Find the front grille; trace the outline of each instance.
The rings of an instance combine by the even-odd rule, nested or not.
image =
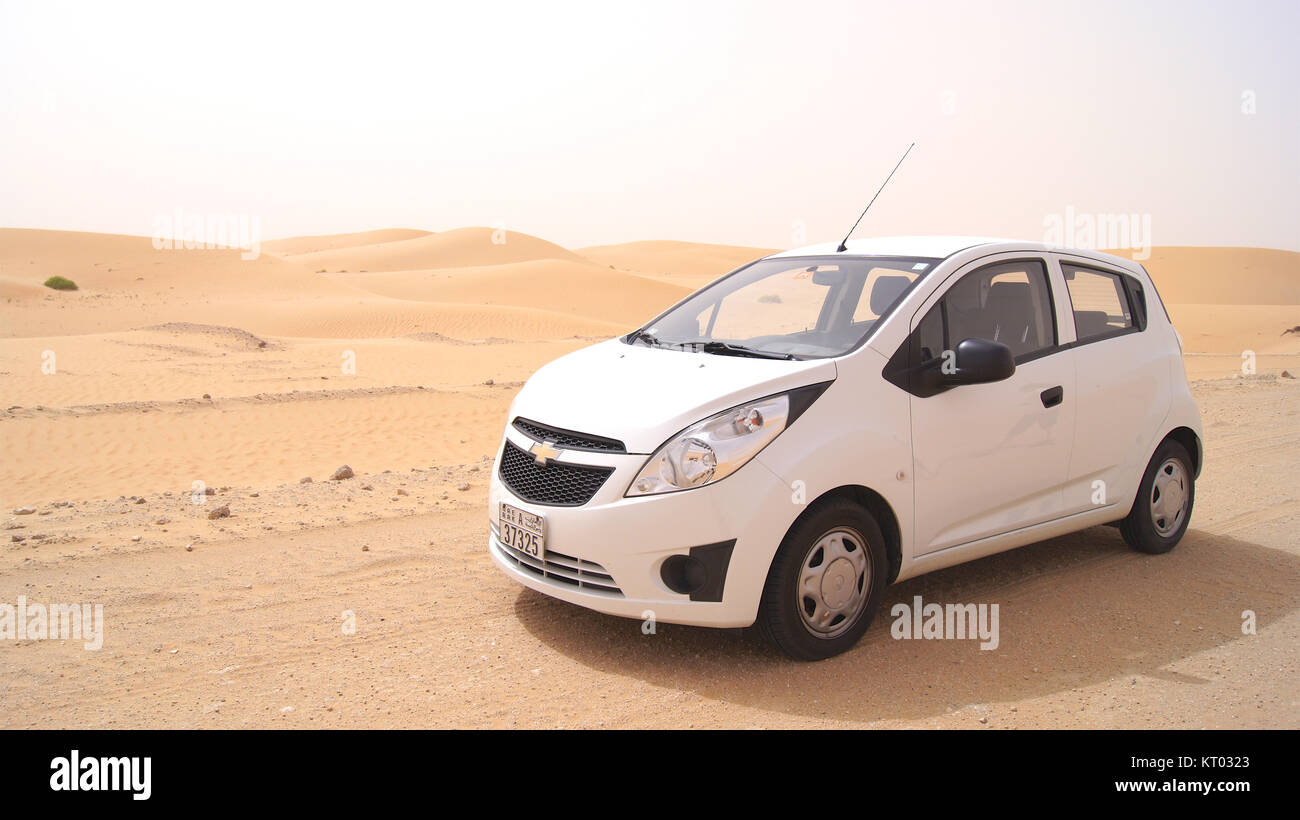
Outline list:
[[[554,462],[544,466],[537,463],[534,457],[506,440],[499,470],[502,481],[510,491],[520,498],[533,503],[555,506],[578,506],[587,503],[613,472],[614,468],[565,464]]]
[[[626,449],[624,443],[614,439],[552,427],[517,416],[513,423],[514,427],[537,441],[549,441],[563,449],[575,449],[606,452],[625,453]]]
[[[544,559],[539,559],[504,544],[497,539],[496,544],[502,554],[519,568],[557,583],[576,587],[586,591],[620,598],[624,595],[603,567],[599,564],[552,551],[546,551]]]

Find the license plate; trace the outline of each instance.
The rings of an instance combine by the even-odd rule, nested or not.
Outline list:
[[[499,527],[499,539],[501,543],[540,560],[545,558],[545,517],[522,510],[501,502],[498,521]]]

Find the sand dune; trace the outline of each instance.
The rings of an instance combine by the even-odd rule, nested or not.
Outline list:
[[[387,338],[422,333],[436,333],[458,340],[477,340],[495,338],[522,340],[562,339],[576,336],[607,338],[633,329],[635,325],[589,316],[578,316],[540,309],[502,305],[482,305],[407,301],[375,297],[364,299],[324,299],[296,305],[290,310],[264,305],[248,305],[242,313],[243,326],[255,332],[277,336],[343,339]]]
[[[1182,336],[1186,347],[1190,352],[1239,355],[1245,350],[1252,350],[1259,354],[1300,354],[1300,334],[1281,335],[1284,329],[1300,324],[1300,305],[1173,304],[1169,306],[1171,318]]]
[[[239,327],[253,333],[314,338],[371,338],[433,332],[457,339],[508,338],[534,339],[611,335],[644,321],[697,286],[767,252],[763,249],[660,240],[583,248],[579,254],[525,233],[507,232],[504,244],[494,244],[492,228],[465,228],[436,234],[400,229],[286,239],[265,243],[285,256],[265,253],[255,260],[243,260],[238,250],[156,250],[148,237],[0,228],[0,336],[19,337],[115,332],[175,321]],[[1267,354],[1292,355],[1291,339],[1277,335],[1300,322],[1300,254],[1263,249],[1161,248],[1146,262],[1192,353],[1228,355],[1248,349]],[[56,293],[40,285],[49,276],[58,274],[77,281],[80,291]]]
[[[261,245],[262,250],[281,256],[286,256],[408,240],[431,235],[429,231],[410,229],[387,229],[381,230],[312,236],[302,236],[263,241]]]
[[[602,319],[633,328],[688,295],[692,289],[681,285],[614,271],[581,261],[543,259],[500,265],[386,273],[332,274],[328,277],[374,293],[399,299],[482,305],[507,305]]]
[[[315,270],[358,272],[363,271],[388,271],[479,266],[543,259],[580,260],[578,255],[554,243],[515,231],[499,231],[485,227],[469,227],[408,239],[301,254],[292,257],[295,262]]]
[[[291,296],[310,290],[341,293],[347,289],[314,277],[300,266],[266,254],[247,260],[239,249],[156,249],[150,237],[59,231],[0,229],[0,279],[40,286],[48,276],[60,275],[75,281],[81,291],[61,295],[75,298],[79,295],[165,294],[169,297],[190,295],[213,296],[224,294],[263,296],[273,292]],[[51,290],[40,288],[41,295],[51,295]]]
[[[0,337],[60,336],[121,331],[175,321],[243,327],[245,308],[291,314],[300,302],[316,299],[365,298],[367,292],[316,275],[298,265],[264,253],[254,259],[242,259],[240,250],[214,249],[155,249],[150,238],[54,231],[0,230]],[[70,278],[80,287],[76,292],[56,292],[40,285],[53,274]]]
[[[0,276],[0,299],[10,300],[15,299],[22,299],[39,298],[49,293],[49,289],[43,287],[37,282],[32,279],[26,279],[16,276]]]
[[[694,289],[744,264],[774,252],[769,249],[662,240],[653,240],[620,244],[580,248],[576,252],[597,264],[647,276],[658,277],[688,286]]]
[[[1169,304],[1277,305],[1300,305],[1300,253],[1270,249],[1249,248],[1168,246],[1152,248],[1150,258],[1141,262],[1152,277],[1163,300]],[[1109,251],[1130,258],[1131,251]]]

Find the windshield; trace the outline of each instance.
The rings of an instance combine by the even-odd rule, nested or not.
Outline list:
[[[628,343],[670,347],[729,355],[758,355],[775,358],[821,358],[841,355],[855,348],[901,299],[905,292],[940,260],[929,258],[867,257],[787,257],[760,260],[708,286],[624,340]]]

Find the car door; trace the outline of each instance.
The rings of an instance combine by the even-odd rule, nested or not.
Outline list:
[[[1057,330],[1060,319],[1046,260],[1042,255],[1003,254],[979,260],[955,272],[913,317],[912,354],[921,358],[950,356],[965,338],[984,338],[1008,345],[1016,361],[1015,373],[1002,381],[948,387],[932,395],[914,393],[910,398],[912,423],[915,556],[926,554],[1046,521],[1062,516],[1063,492],[1074,435],[1073,365],[1060,349]]]
[[[1167,349],[1147,330],[1146,299],[1141,283],[1134,276],[1086,258],[1057,254],[1072,331],[1067,357],[1073,360],[1076,373],[1076,420],[1073,451],[1064,497],[1065,513],[1069,514],[1118,504],[1117,516],[1126,513],[1162,423],[1173,401]]]

